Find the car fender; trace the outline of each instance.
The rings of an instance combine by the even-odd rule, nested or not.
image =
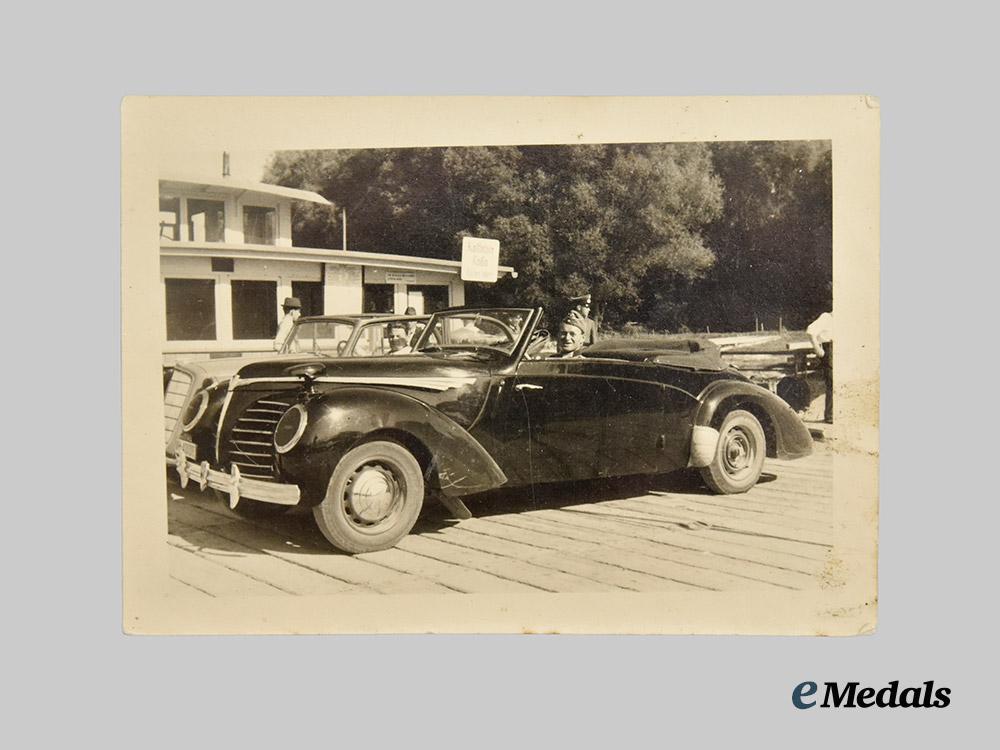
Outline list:
[[[287,453],[279,456],[279,467],[284,477],[303,485],[304,501],[316,503],[321,500],[330,476],[344,454],[358,444],[374,439],[392,439],[403,444],[415,455],[425,470],[425,481],[445,495],[455,497],[492,489],[506,483],[507,477],[483,446],[456,422],[418,399],[396,391],[361,386],[338,388],[309,398],[305,404],[309,421],[298,443]]]
[[[181,423],[178,428],[178,436],[194,443],[197,448],[197,460],[214,460],[216,455],[216,437],[219,425],[219,420],[228,392],[228,382],[215,382],[203,388],[193,389],[184,407],[178,417],[178,423],[182,422],[189,406],[202,390],[207,391],[209,395],[209,401],[205,411],[197,423],[191,430],[185,432]],[[176,440],[174,449],[176,454]]]
[[[772,458],[789,459],[804,457],[812,452],[812,440],[808,430],[794,411],[781,399],[763,387],[742,380],[720,380],[709,384],[698,397],[699,405],[693,420],[694,434],[705,434],[704,428],[717,428],[724,415],[734,409],[744,409],[754,414],[762,424],[767,440],[767,455]]]

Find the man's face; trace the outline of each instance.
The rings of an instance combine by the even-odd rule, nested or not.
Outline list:
[[[574,352],[582,348],[584,341],[584,335],[582,331],[575,326],[564,323],[560,325],[557,346],[557,350],[559,354],[565,354]]]
[[[398,327],[391,327],[389,334],[390,351],[397,351],[407,345],[408,339],[407,333],[405,327],[400,326]]]

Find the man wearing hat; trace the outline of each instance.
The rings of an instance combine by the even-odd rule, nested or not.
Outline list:
[[[284,315],[279,325],[277,333],[274,340],[274,351],[280,351],[291,332],[294,326],[295,321],[300,317],[301,311],[301,302],[299,298],[295,297],[287,297],[284,301],[282,308]]]
[[[594,344],[598,340],[597,326],[596,322],[589,317],[591,306],[591,296],[590,293],[570,298],[572,308],[570,315],[575,317],[579,317],[583,327],[584,333],[584,344],[588,346]]]
[[[585,345],[585,333],[583,320],[579,314],[572,310],[560,323],[558,336],[556,344],[557,352],[553,358],[573,358],[583,356],[579,353]]]

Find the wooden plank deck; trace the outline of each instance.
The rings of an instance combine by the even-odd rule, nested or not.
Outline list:
[[[354,556],[337,553],[322,539],[309,511],[297,509],[275,519],[253,522],[237,517],[209,493],[167,482],[171,592],[197,597],[324,594],[660,591],[808,589],[817,586],[832,544],[832,455],[819,443],[815,455],[795,462],[767,461],[761,483],[744,496],[710,495],[695,475],[684,472],[664,477],[612,480],[490,493],[468,501],[475,518],[454,522],[437,502],[429,501],[414,531],[394,549]]]

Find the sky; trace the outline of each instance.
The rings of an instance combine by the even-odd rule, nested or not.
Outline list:
[[[222,151],[188,152],[169,155],[170,172],[172,176],[196,177],[201,176],[218,178],[222,176]],[[266,165],[274,151],[270,150],[230,150],[230,172],[233,179],[261,182]]]

